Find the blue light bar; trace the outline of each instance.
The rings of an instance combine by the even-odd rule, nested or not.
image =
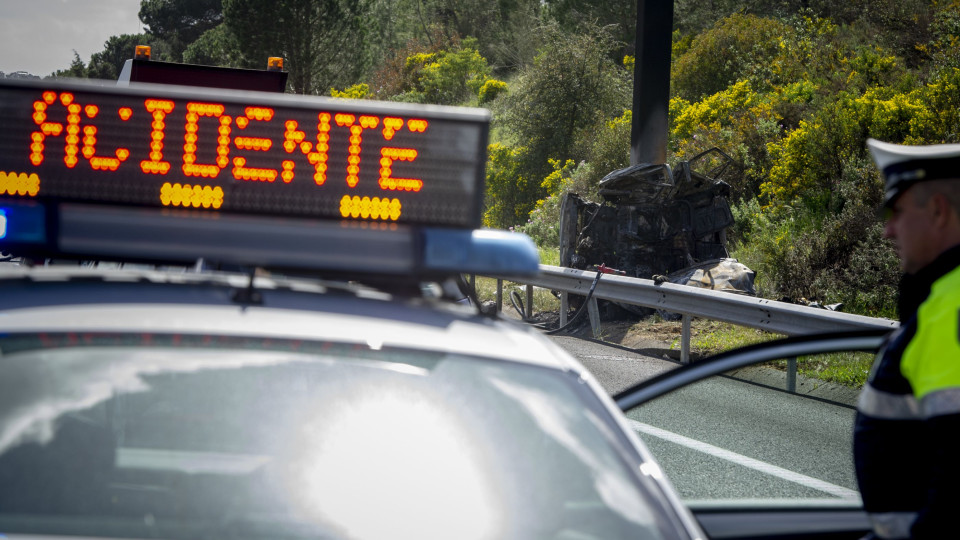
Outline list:
[[[46,214],[44,206],[36,203],[25,201],[6,201],[0,200],[0,249],[12,245],[32,245],[43,244],[47,243]]]
[[[478,230],[470,231],[441,229],[429,229],[424,232],[424,267],[430,270],[478,274],[515,276],[536,274],[539,270],[539,253],[533,241],[527,235],[497,230]]]
[[[154,209],[63,203],[48,206],[38,203],[0,199],[0,211],[6,223],[6,236],[0,239],[0,249],[43,258],[71,258],[85,260],[135,261],[190,265],[199,259],[213,263],[277,269],[292,269],[351,275],[385,275],[427,278],[455,273],[520,276],[535,274],[539,269],[539,256],[535,244],[526,235],[504,231],[427,228],[350,221],[268,218],[262,216],[212,215],[188,211],[162,211]]]

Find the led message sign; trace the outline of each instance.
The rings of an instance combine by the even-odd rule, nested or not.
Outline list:
[[[34,199],[194,209],[199,211],[356,220],[468,228],[479,228],[489,115],[480,109],[422,107],[251,92],[215,91],[182,87],[145,86],[123,88],[43,81],[25,82],[0,83],[0,196]]]

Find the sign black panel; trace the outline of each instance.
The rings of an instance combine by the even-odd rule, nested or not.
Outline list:
[[[251,92],[223,91],[155,85],[116,87],[56,81],[0,82],[0,195],[41,201],[56,200],[150,207],[193,208],[203,211],[253,215],[289,216],[469,228],[480,227],[489,115],[485,110],[392,104]]]

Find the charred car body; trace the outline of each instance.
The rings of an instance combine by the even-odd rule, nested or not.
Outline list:
[[[598,193],[603,202],[592,202],[572,193],[566,194],[562,202],[560,224],[560,258],[562,266],[583,269],[603,264],[623,271],[629,276],[648,279],[654,278],[754,295],[753,272],[746,267],[729,259],[726,247],[726,229],[734,223],[728,199],[731,187],[720,178],[734,161],[716,147],[678,164],[674,169],[665,164],[640,164],[612,172],[600,181]],[[708,172],[702,172],[699,167],[714,165]],[[690,284],[690,275],[699,276]]]

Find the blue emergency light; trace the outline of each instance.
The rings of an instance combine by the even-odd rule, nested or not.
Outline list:
[[[47,243],[46,222],[46,210],[44,206],[35,202],[27,201],[4,200],[0,197],[0,250],[7,251],[9,246],[19,246],[23,245],[36,246],[41,246]]]

